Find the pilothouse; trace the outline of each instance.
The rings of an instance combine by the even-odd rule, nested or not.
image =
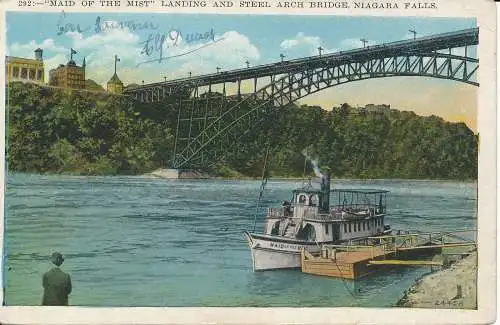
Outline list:
[[[330,189],[330,175],[324,175],[321,180],[321,185],[319,189],[313,187],[310,183],[306,186],[293,190],[291,200],[282,202],[280,208],[269,208],[267,212],[263,234],[245,232],[251,251],[254,270],[262,270],[300,267],[300,254],[302,247],[311,252],[319,252],[321,244],[355,243],[371,237],[383,235],[390,233],[390,226],[385,224],[386,208],[386,198],[388,191],[367,189]],[[331,206],[330,201],[334,202]]]

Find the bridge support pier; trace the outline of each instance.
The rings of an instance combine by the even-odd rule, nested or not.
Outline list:
[[[199,170],[187,169],[158,169],[149,175],[156,178],[167,179],[206,179],[213,178],[213,176]]]

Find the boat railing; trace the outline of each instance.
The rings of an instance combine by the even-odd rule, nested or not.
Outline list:
[[[288,207],[281,207],[277,208],[268,208],[267,210],[267,214],[266,218],[271,219],[277,219],[291,216],[291,209]]]
[[[331,210],[340,211],[355,212],[364,211],[368,211],[372,210],[378,213],[382,213],[384,211],[385,207],[385,206],[377,204],[368,204],[364,203],[362,204],[345,204],[333,205],[331,206]]]
[[[308,219],[324,221],[340,220],[359,219],[364,219],[368,217],[372,217],[373,216],[383,214],[373,208],[369,209],[347,210],[340,210],[336,208],[332,208],[329,213],[307,213],[303,215]]]
[[[318,215],[318,207],[316,206],[303,206],[299,208],[302,211],[304,219],[305,218],[311,218],[317,215]]]
[[[268,208],[267,211],[267,218],[279,218],[283,217],[284,213],[284,208]]]
[[[366,205],[362,206],[360,205],[356,207],[332,206],[330,209],[329,213],[322,213],[318,212],[318,207],[314,206],[305,206],[301,207],[303,218],[309,219],[325,221],[338,220],[351,219],[364,218],[382,214],[384,212],[376,205]],[[293,216],[290,207],[284,206],[286,207],[272,208],[267,208],[267,219],[276,219]]]
[[[333,214],[323,213],[307,213],[309,214],[304,214],[304,216],[306,219],[313,220],[325,221],[338,220],[342,220],[342,216]]]

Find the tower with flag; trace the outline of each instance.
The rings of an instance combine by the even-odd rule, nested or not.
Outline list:
[[[77,65],[73,57],[75,55],[78,53],[75,49],[71,48],[69,61],[65,65],[61,64],[56,68],[49,71],[49,84],[55,86],[67,89],[86,89],[86,84],[85,74],[86,64],[84,57],[81,67]]]
[[[70,54],[70,61],[73,61],[73,54],[77,54],[77,51],[72,48],[71,47]]]
[[[119,94],[123,93],[123,84],[121,80],[119,78],[117,74],[117,63],[120,62],[120,58],[116,55],[114,57],[114,73],[110,80],[108,81],[107,86],[107,91],[111,93],[115,93]]]

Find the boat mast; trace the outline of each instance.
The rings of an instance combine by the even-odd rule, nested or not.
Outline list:
[[[263,168],[262,177],[261,189],[260,190],[258,201],[254,218],[253,228],[252,232],[255,232],[257,217],[260,205],[261,198],[262,198],[265,187],[267,183],[267,179],[268,179],[266,171],[267,162],[269,151],[269,147],[268,145],[266,152]]]
[[[311,185],[311,178],[307,179],[306,177],[307,161],[310,159],[307,152],[307,147],[302,153],[304,156],[304,160],[303,177],[303,185],[305,188],[308,184]]]

